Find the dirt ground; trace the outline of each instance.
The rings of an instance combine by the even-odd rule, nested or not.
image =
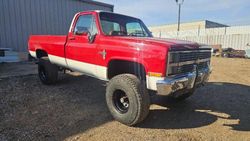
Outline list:
[[[128,127],[113,120],[107,108],[105,101],[105,83],[86,76],[81,76],[61,75],[58,83],[52,86],[46,86],[41,84],[36,74],[36,66],[30,63],[0,64],[0,141],[18,140],[22,141],[35,140],[64,140],[68,141],[89,140],[148,140],[191,141],[202,140],[202,141],[221,140],[250,141],[250,60],[240,59],[213,58],[212,62],[213,72],[210,80],[207,86],[197,89],[194,95],[185,101],[181,102],[176,102],[166,97],[153,96],[151,109],[148,118],[142,123],[136,127]]]

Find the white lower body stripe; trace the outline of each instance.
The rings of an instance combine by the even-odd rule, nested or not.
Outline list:
[[[34,51],[29,51],[30,55],[35,58],[36,58],[36,52]]]
[[[107,68],[103,66],[96,65],[87,63],[74,60],[70,59],[64,59],[66,58],[56,56],[49,54],[48,56],[50,61],[55,64],[68,68],[74,71],[80,72],[85,74],[88,75],[98,78],[102,80],[107,80]]]
[[[67,61],[67,65],[68,63],[69,68],[75,71],[77,71],[88,74],[89,75],[93,76],[102,80],[107,80],[107,67],[91,64],[77,61],[76,60],[66,59]]]
[[[67,63],[65,58],[56,56],[55,55],[51,55],[49,54],[48,56],[50,61],[52,61],[50,62],[64,67],[68,67]]]
[[[108,80],[107,75],[107,67],[91,64],[78,61],[70,59],[64,59],[66,58],[56,56],[49,54],[48,56],[50,61],[55,64],[71,69],[71,70],[80,72],[97,78],[103,80]],[[151,90],[157,90],[157,88],[156,84],[158,80],[164,80],[164,77],[156,77],[148,76],[147,74],[146,78],[147,88]],[[28,52],[32,55],[30,56],[36,57],[36,53],[37,52],[31,51]]]

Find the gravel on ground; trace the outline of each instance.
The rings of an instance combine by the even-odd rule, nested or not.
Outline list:
[[[213,71],[210,79],[207,85],[196,90],[195,94],[185,101],[181,102],[176,102],[166,97],[152,96],[152,103],[149,116],[144,122],[135,127],[129,127],[121,124],[113,119],[107,108],[105,100],[105,91],[106,83],[93,78],[82,75],[78,76],[60,74],[60,79],[57,84],[49,86],[42,85],[37,76],[36,65],[29,63],[12,63],[0,64],[0,141],[18,140],[22,141],[35,140],[64,140],[68,141],[95,140],[125,140],[144,140],[195,141],[199,140],[206,141],[215,140],[250,141],[250,60],[244,59],[212,58],[212,63]]]

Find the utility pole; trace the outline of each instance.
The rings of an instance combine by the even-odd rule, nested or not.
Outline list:
[[[177,30],[179,33],[180,29],[180,18],[181,10],[181,6],[184,2],[184,0],[175,0],[177,4],[179,9],[178,12],[178,26]]]

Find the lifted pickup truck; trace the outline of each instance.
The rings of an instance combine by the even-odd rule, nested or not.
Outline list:
[[[98,11],[89,11],[85,12],[80,12],[75,15],[72,21],[68,34],[63,36],[41,35],[34,35],[30,36],[28,44],[29,48],[29,53],[34,57],[38,59],[38,71],[41,82],[48,85],[57,82],[58,71],[68,69],[72,71],[77,71],[109,82],[106,89],[106,99],[107,105],[113,117],[120,122],[127,125],[132,126],[144,120],[147,116],[149,111],[150,101],[148,90],[152,90],[157,94],[166,96],[170,96],[176,99],[182,100],[192,95],[195,89],[207,81],[210,73],[210,68],[211,48],[207,46],[203,46],[196,43],[170,39],[163,39],[153,38],[151,33],[141,20],[133,17],[113,13]]]

